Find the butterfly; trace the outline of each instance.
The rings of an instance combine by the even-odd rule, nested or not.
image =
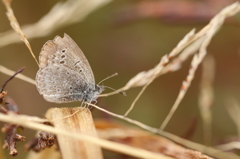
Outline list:
[[[43,95],[44,99],[50,102],[61,103],[65,103],[77,101],[90,102],[94,101],[95,103],[100,93],[104,90],[104,86],[96,85],[93,73],[89,63],[82,51],[70,36],[65,33],[63,38],[57,36],[52,40],[47,41],[43,46],[40,53],[39,58],[39,69],[36,76],[36,85],[38,90],[41,95]]]

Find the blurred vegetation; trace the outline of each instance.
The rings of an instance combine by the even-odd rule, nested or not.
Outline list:
[[[63,32],[69,34],[76,42],[84,52],[90,63],[94,73],[97,82],[118,71],[118,76],[104,82],[103,84],[117,89],[125,85],[128,80],[139,72],[150,69],[158,63],[163,55],[170,52],[184,36],[187,33],[193,28],[200,29],[206,25],[209,19],[203,20],[200,22],[188,22],[181,23],[165,22],[158,18],[141,18],[130,22],[118,23],[119,14],[126,9],[140,2],[136,0],[123,0],[119,1],[113,1],[107,5],[93,12],[82,22],[52,32],[49,36],[30,40],[34,53],[38,57],[41,48],[46,41],[52,39],[57,35],[63,36]],[[213,40],[208,49],[208,53],[212,55],[216,61],[216,72],[214,84],[215,98],[214,104],[212,108],[213,118],[213,144],[217,144],[227,137],[233,136],[237,136],[236,128],[225,108],[229,97],[236,98],[240,103],[240,64],[240,35],[239,26],[234,24],[226,24],[218,33]],[[137,103],[134,110],[130,113],[129,117],[137,120],[154,127],[159,127],[165,117],[173,104],[176,98],[182,83],[188,72],[189,66],[191,59],[189,59],[179,71],[162,76],[153,82]],[[182,136],[188,129],[194,117],[197,121],[196,129],[193,136],[190,140],[203,144],[202,127],[201,119],[198,108],[199,82],[201,78],[201,68],[199,68],[195,78],[182,103],[167,127],[166,131]],[[71,106],[78,106],[79,103],[60,104],[48,103],[39,94],[36,87],[18,79],[13,79],[6,88],[9,96],[15,100],[19,107],[20,113],[29,115],[42,117],[48,108],[52,107]],[[21,43],[6,46],[1,48],[0,57],[0,64],[10,69],[15,70],[23,66],[27,67],[22,73],[34,79],[38,68],[25,45]],[[23,25],[33,23],[37,21],[51,9],[58,0],[45,1],[40,1],[22,0],[20,1],[13,1],[12,6],[20,24]],[[98,105],[106,109],[119,114],[124,114],[140,90],[140,88],[135,88],[126,92],[127,96],[125,97],[119,94],[105,98],[99,99]],[[5,7],[0,3],[0,20],[1,18],[0,32],[4,32],[11,29],[8,21],[5,15]],[[95,109],[92,116],[95,118],[113,118]],[[24,133],[29,139],[34,136],[35,132],[31,130],[25,130]],[[1,73],[0,78],[1,85],[9,77]],[[19,146],[19,154],[16,158],[22,158],[26,152],[20,150],[22,146]]]

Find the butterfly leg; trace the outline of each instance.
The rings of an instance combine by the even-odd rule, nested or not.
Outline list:
[[[81,103],[80,107],[84,107],[84,101],[81,101]]]
[[[93,100],[92,99],[91,104],[96,105],[97,101],[98,100]],[[93,107],[94,106],[90,106],[87,108],[91,110]]]
[[[91,102],[90,100],[89,103],[86,103],[86,109],[91,109],[93,107],[90,106]]]

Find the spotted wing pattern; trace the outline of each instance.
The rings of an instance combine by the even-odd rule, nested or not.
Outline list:
[[[100,92],[97,92],[95,84],[94,76],[91,68],[85,56],[81,50],[73,40],[65,33],[63,38],[58,36],[53,39],[46,42],[41,51],[39,56],[40,68],[38,72],[36,77],[37,87],[39,91],[44,97],[47,101],[51,102],[62,103],[82,100],[84,99],[86,101],[95,100]]]

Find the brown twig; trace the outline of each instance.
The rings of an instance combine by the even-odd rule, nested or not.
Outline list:
[[[29,83],[35,85],[35,80],[32,79],[28,77],[21,74],[19,74],[14,77],[17,78]],[[0,72],[1,72],[7,75],[11,76],[16,72],[14,71],[9,69],[1,65],[0,66]]]
[[[22,72],[25,68],[26,67],[23,67],[21,68],[15,72],[12,76],[8,77],[10,78],[6,80],[0,89],[0,104],[3,103],[4,98],[7,94],[8,93],[4,91],[4,89],[9,81],[13,79],[16,75]]]
[[[8,80],[6,80],[4,84],[3,84],[1,89],[0,92],[2,92],[9,81],[13,79],[16,75],[22,72],[25,68],[26,67],[23,67],[21,68],[14,73]]]

